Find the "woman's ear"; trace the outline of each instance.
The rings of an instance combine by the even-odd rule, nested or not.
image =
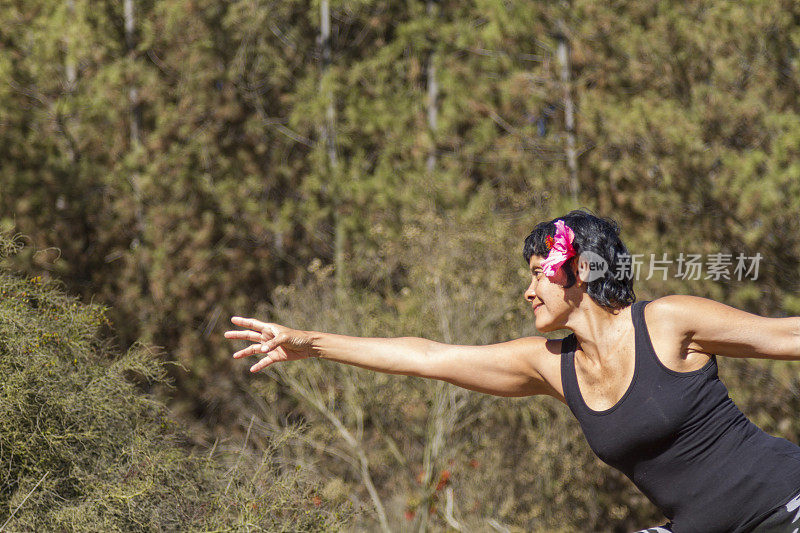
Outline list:
[[[581,287],[588,284],[588,283],[598,276],[592,276],[592,266],[589,262],[588,258],[579,255],[575,261],[575,277],[578,278],[578,286]]]
[[[586,284],[589,277],[591,273],[591,269],[589,263],[585,258],[581,256],[577,256],[574,266],[574,272],[578,282],[576,283],[580,286]]]

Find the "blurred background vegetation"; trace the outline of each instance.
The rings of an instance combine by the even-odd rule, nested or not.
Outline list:
[[[481,395],[444,384],[314,361],[276,367],[256,376],[229,355],[239,347],[221,337],[234,314],[310,329],[365,336],[419,336],[455,344],[485,344],[537,333],[522,294],[529,281],[521,243],[534,224],[582,206],[619,221],[632,254],[763,254],[756,281],[639,277],[638,300],[674,293],[702,295],[765,316],[800,316],[800,5],[792,0],[731,2],[453,1],[139,0],[11,0],[0,3],[0,227],[6,235],[0,303],[0,419],[0,521],[12,530],[37,529],[68,519],[75,529],[336,529],[402,531],[630,531],[663,520],[627,480],[595,459],[565,407],[549,398],[507,399]],[[798,369],[787,363],[725,360],[720,372],[739,406],[768,432],[800,442]],[[243,502],[260,510],[251,517],[230,510]]]

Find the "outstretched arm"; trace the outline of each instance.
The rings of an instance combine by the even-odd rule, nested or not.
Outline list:
[[[274,363],[316,357],[385,373],[408,375],[443,380],[464,388],[500,396],[523,396],[554,393],[539,372],[538,365],[544,358],[552,358],[554,346],[546,347],[547,339],[540,337],[528,337],[498,344],[482,346],[464,346],[450,345],[416,337],[382,338],[355,337],[322,332],[295,330],[275,323],[266,323],[250,318],[232,317],[232,323],[249,329],[242,331],[227,331],[225,338],[249,340],[255,344],[233,354],[236,359],[253,355],[264,356],[250,368],[251,372],[257,372]]]
[[[800,361],[800,317],[770,318],[752,314],[706,298],[686,295],[668,295],[652,302],[676,328],[676,333],[692,347],[706,353],[739,358],[756,358]]]

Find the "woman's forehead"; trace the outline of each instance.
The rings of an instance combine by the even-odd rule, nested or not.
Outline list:
[[[530,267],[533,268],[540,266],[542,262],[543,262],[545,258],[534,255],[532,255],[530,261]]]

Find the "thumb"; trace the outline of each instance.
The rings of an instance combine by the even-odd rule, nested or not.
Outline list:
[[[269,352],[275,349],[287,340],[287,335],[283,333],[278,333],[275,337],[264,343],[263,343],[260,351],[263,353]]]

